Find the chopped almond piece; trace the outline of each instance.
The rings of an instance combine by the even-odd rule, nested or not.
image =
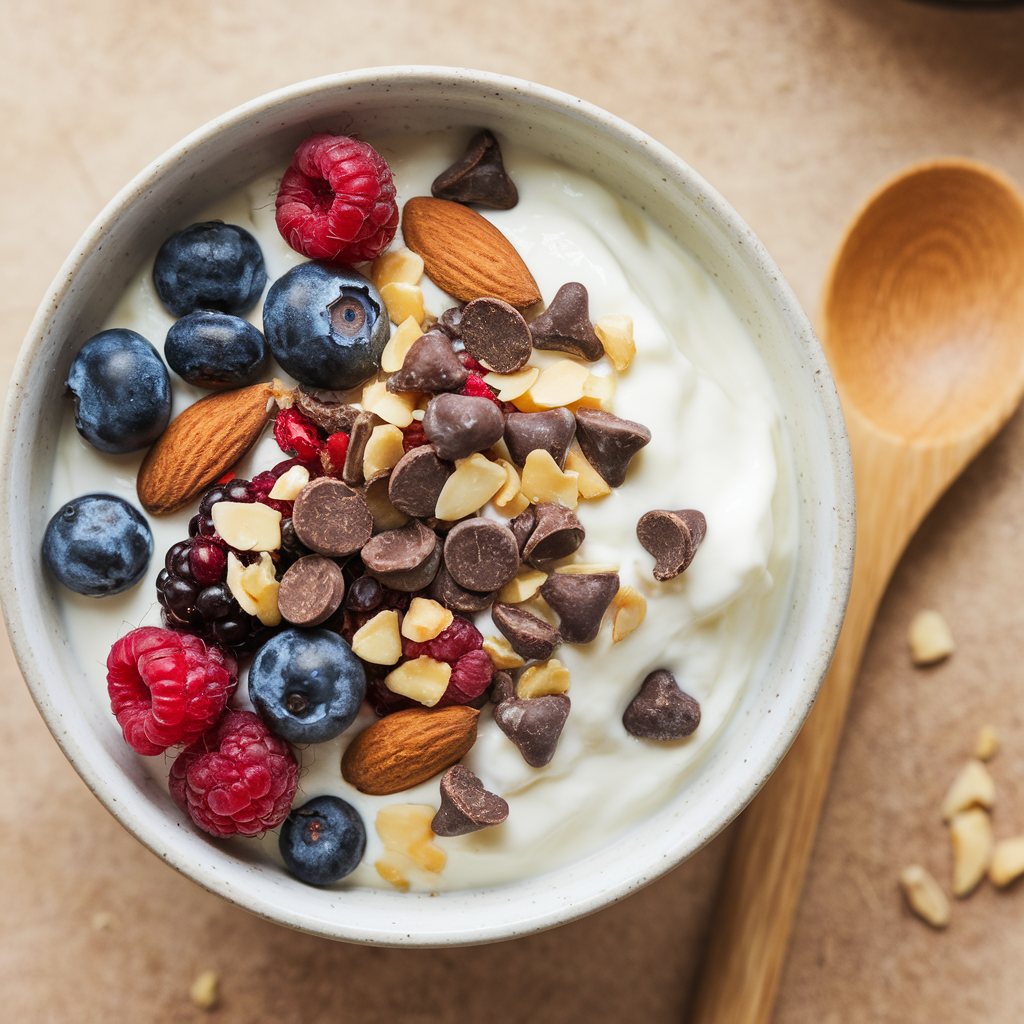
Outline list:
[[[381,359],[381,367],[385,372],[394,373],[401,368],[408,353],[414,343],[422,334],[419,323],[411,316],[402,322],[393,334],[384,349]]]
[[[360,658],[373,664],[395,665],[402,658],[402,644],[397,610],[385,610],[378,613],[355,632],[352,641],[352,651]]]
[[[452,612],[436,601],[416,596],[412,601],[402,623],[401,632],[402,636],[413,641],[423,643],[435,638],[452,623],[454,617]]]

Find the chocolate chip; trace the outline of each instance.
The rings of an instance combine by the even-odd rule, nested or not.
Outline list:
[[[495,604],[491,611],[491,617],[493,622],[509,642],[514,651],[526,660],[547,660],[561,642],[559,631],[540,618],[520,608],[507,604]]]
[[[344,603],[346,609],[361,612],[371,611],[379,607],[383,600],[383,589],[379,581],[368,575],[363,575],[354,580],[350,585]]]
[[[703,514],[695,510],[653,510],[643,515],[638,522],[636,532],[641,545],[657,559],[653,572],[655,579],[665,581],[676,577],[689,566],[706,532],[706,520]]]
[[[432,445],[420,445],[406,453],[392,470],[388,490],[390,499],[395,508],[408,515],[421,518],[433,517],[439,495],[453,468],[451,464],[440,459]]]
[[[409,515],[395,508],[389,496],[391,470],[384,470],[365,483],[362,490],[373,518],[373,528],[375,533],[399,528],[408,522]]]
[[[495,520],[483,517],[475,517],[460,522],[450,530],[444,544],[444,561],[449,573],[459,585],[469,590],[480,592],[496,591],[514,578],[521,564],[516,539],[509,527]]]
[[[515,698],[515,684],[511,674],[504,670],[499,670],[493,674],[490,692],[490,703],[499,704],[506,700]]]
[[[362,547],[361,556],[367,573],[386,586],[399,591],[412,592],[426,588],[435,576],[441,561],[442,548],[434,532],[415,519],[403,527],[377,534]]]
[[[429,826],[436,836],[449,837],[468,834],[501,823],[507,819],[510,808],[504,799],[486,790],[478,777],[462,764],[455,764],[442,774],[440,785],[441,806]]]
[[[598,338],[589,317],[589,301],[587,289],[581,283],[571,282],[561,287],[545,311],[530,323],[533,344],[537,349],[563,351],[589,361],[596,361],[604,355],[603,345]]]
[[[564,468],[566,456],[576,432],[576,420],[571,411],[563,407],[545,411],[529,413],[508,413],[505,422],[504,439],[514,462],[523,467],[530,452],[537,449],[547,451],[560,468]]]
[[[361,412],[355,420],[350,433],[348,447],[342,473],[342,480],[351,487],[360,487],[364,483],[363,462],[366,447],[374,427],[381,422],[380,418],[369,412]]]
[[[496,705],[493,711],[494,721],[520,752],[527,763],[533,767],[542,767],[550,762],[555,752],[558,741],[571,707],[570,698],[562,693],[526,699],[514,697],[507,698]]]
[[[320,477],[309,482],[297,496],[293,508],[292,521],[297,539],[313,552],[332,557],[351,554],[361,549],[372,535],[373,519],[365,498],[341,481],[330,477]]]
[[[623,724],[627,732],[636,737],[666,742],[681,739],[690,735],[697,729],[701,718],[700,706],[698,701],[680,689],[674,677],[669,671],[662,669],[650,673],[645,679],[638,693],[630,703],[623,714]]]
[[[472,300],[463,308],[460,326],[460,335],[466,350],[472,357],[498,373],[513,373],[526,365],[532,353],[532,339],[530,327],[520,312],[506,302],[496,298],[487,297]]]
[[[492,133],[485,129],[476,134],[471,140],[464,155],[435,179],[431,187],[431,192],[434,197],[462,203],[474,203],[496,209],[504,210],[513,208],[518,202],[517,189],[505,170],[498,142]]]
[[[459,390],[466,382],[469,372],[458,359],[446,334],[438,330],[431,330],[417,338],[409,350],[400,369],[388,378],[387,390],[391,392],[446,392]]]
[[[484,397],[463,396],[446,393],[435,397],[429,401],[423,421],[424,432],[440,458],[453,461],[487,449],[500,440],[504,432],[504,416],[495,403]]]
[[[536,524],[536,516],[535,507],[530,505],[524,511],[509,521],[509,526],[515,536],[521,553],[522,553]]]
[[[451,340],[461,339],[461,321],[462,311],[461,307],[456,306],[448,309],[443,312],[435,326],[446,333]]]
[[[522,558],[535,567],[541,567],[546,563],[568,556],[577,550],[585,538],[585,530],[574,512],[556,503],[545,502],[534,506],[534,525],[522,549]]]
[[[539,592],[550,607],[559,617],[559,632],[565,642],[583,644],[592,642],[599,633],[604,613],[619,589],[619,574],[614,573],[574,574],[553,573],[547,577]]]
[[[278,607],[283,618],[294,625],[307,627],[318,625],[330,617],[341,605],[345,589],[343,572],[336,562],[317,554],[311,554],[297,560],[287,571],[281,580],[278,595]]]
[[[329,434],[341,432],[349,433],[360,412],[358,408],[345,402],[344,392],[324,391],[308,388],[304,385],[299,385],[292,394],[294,407],[296,408]]]
[[[484,610],[492,604],[496,595],[495,592],[480,592],[468,590],[462,587],[452,578],[445,565],[442,564],[427,591],[427,596],[455,613],[475,613]]]
[[[631,460],[651,439],[651,431],[641,424],[626,420],[599,409],[581,408],[576,412],[577,428],[576,438],[584,455],[601,477],[612,487],[618,487],[623,483]]]

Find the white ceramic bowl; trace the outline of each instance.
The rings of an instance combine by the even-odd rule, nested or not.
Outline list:
[[[53,735],[91,790],[131,833],[170,864],[208,889],[265,918],[333,938],[393,945],[463,944],[509,938],[569,921],[624,897],[691,855],[735,817],[776,767],[801,726],[830,662],[848,596],[854,534],[853,475],[842,415],[823,354],[795,297],[762,245],[731,207],[677,156],[629,125],[571,96],[508,77],[456,69],[401,67],[354,72],[299,84],[243,105],[187,137],[140,174],[101,212],[58,274],[29,331],[11,382],[4,418],[0,586],[8,628],[25,678]],[[577,863],[532,879],[486,890],[447,893],[436,897],[373,890],[333,891],[303,886],[273,864],[258,862],[185,826],[170,800],[111,726],[109,706],[92,696],[64,638],[54,584],[44,575],[39,554],[63,403],[58,400],[76,341],[95,333],[141,261],[194,213],[269,169],[283,167],[311,127],[374,135],[484,125],[586,173],[650,214],[709,270],[748,330],[781,396],[796,470],[799,542],[791,609],[768,669],[748,687],[738,708],[709,750],[696,779],[679,796],[616,842]]]

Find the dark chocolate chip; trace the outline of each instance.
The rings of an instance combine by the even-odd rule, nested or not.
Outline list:
[[[349,433],[360,412],[358,408],[343,401],[344,392],[322,391],[308,388],[300,384],[293,393],[293,403],[296,408],[329,434],[340,432]]]
[[[492,604],[496,595],[495,592],[475,592],[462,587],[452,578],[445,565],[442,564],[427,591],[427,596],[455,613],[475,613],[484,610]]]
[[[700,511],[687,509],[678,511],[656,510],[645,513],[638,522],[636,532],[641,545],[657,559],[653,572],[655,579],[665,581],[676,577],[689,566],[706,532],[706,519]]]
[[[443,331],[453,340],[461,339],[461,321],[462,311],[461,307],[456,306],[445,310],[441,315],[436,326],[439,329]]]
[[[472,357],[498,373],[513,373],[526,365],[532,353],[532,339],[530,327],[520,312],[506,302],[497,298],[487,297],[472,300],[463,308],[460,326],[462,340],[466,350]]]
[[[636,737],[666,742],[684,738],[692,734],[700,724],[701,714],[699,702],[681,690],[674,677],[669,671],[662,669],[650,673],[645,679],[638,693],[627,707],[623,715],[623,724],[627,732]]]
[[[516,187],[505,170],[498,142],[492,133],[485,129],[476,134],[471,140],[464,155],[434,180],[430,190],[434,197],[462,203],[473,203],[500,210],[512,209],[517,203],[518,195]]]
[[[342,473],[342,480],[351,487],[360,487],[364,483],[363,462],[366,447],[374,427],[381,422],[380,418],[369,412],[361,412],[355,420],[350,433],[348,447]]]
[[[490,703],[499,704],[506,700],[515,698],[515,684],[511,674],[503,669],[493,673],[492,684],[490,691]]]
[[[379,581],[368,575],[362,575],[354,580],[350,585],[344,602],[345,608],[353,611],[366,612],[374,610],[382,603],[384,595],[383,589]]]
[[[371,513],[364,497],[340,480],[328,477],[320,477],[309,482],[297,496],[293,508],[292,522],[299,541],[312,551],[330,557],[352,554],[362,548],[372,535],[373,522]]]
[[[526,699],[514,697],[507,698],[494,707],[493,716],[496,723],[503,732],[519,750],[527,763],[533,767],[542,767],[550,762],[555,752],[558,741],[571,707],[570,698],[562,693]]]
[[[560,288],[546,310],[530,322],[533,344],[538,349],[563,351],[588,361],[595,361],[603,357],[604,349],[595,332],[589,317],[589,299],[586,287],[576,281],[564,285]]]
[[[444,561],[449,573],[459,585],[469,590],[480,592],[496,591],[512,580],[519,570],[520,562],[517,540],[509,527],[495,520],[478,516],[460,522],[450,530],[444,544]]]
[[[535,507],[530,505],[524,511],[509,521],[509,526],[515,536],[521,553],[523,552],[536,523],[536,516]]]
[[[381,472],[365,483],[362,489],[373,518],[373,528],[375,533],[399,528],[408,522],[409,515],[395,508],[389,496],[390,478],[393,471],[389,469]]]
[[[386,586],[399,591],[412,592],[426,588],[432,581],[440,565],[442,549],[434,532],[416,520],[412,520],[405,527],[377,534],[362,547],[361,556],[367,573]]]
[[[430,399],[423,421],[424,431],[440,458],[453,461],[487,449],[500,440],[504,432],[504,417],[497,404],[484,397],[463,396],[445,393]]]
[[[336,562],[317,554],[311,554],[297,560],[287,571],[281,580],[278,595],[278,607],[283,618],[294,625],[306,627],[318,625],[333,615],[341,605],[345,589],[343,572]]]
[[[508,413],[505,422],[504,439],[514,462],[523,467],[530,452],[537,449],[548,451],[560,469],[564,469],[565,459],[576,432],[576,419],[570,410],[563,407],[545,411],[529,413]]]
[[[446,334],[438,330],[431,330],[419,337],[410,348],[400,369],[388,378],[387,390],[391,392],[445,392],[459,390],[466,382],[469,372],[458,359]]]
[[[508,818],[509,806],[504,799],[486,790],[478,777],[462,764],[455,764],[442,775],[440,786],[441,804],[430,825],[434,834],[443,837],[451,837],[467,834],[502,823]]]
[[[651,431],[641,424],[618,417],[599,409],[581,408],[576,413],[577,425],[576,438],[584,455],[601,477],[612,487],[618,487],[623,483],[631,460],[651,439]]]
[[[604,614],[619,589],[619,578],[617,573],[580,574],[554,573],[548,576],[539,592],[549,606],[559,617],[559,631],[564,642],[583,644],[592,642],[598,635]]]
[[[491,611],[491,617],[493,622],[509,642],[514,651],[526,660],[547,660],[561,642],[559,631],[540,618],[518,607],[507,604],[495,604]]]
[[[574,512],[556,503],[545,502],[534,506],[534,525],[521,551],[523,559],[538,568],[555,560],[566,557],[577,550],[585,538],[585,530]]]
[[[422,518],[428,518],[433,516],[440,493],[453,469],[452,465],[438,457],[433,445],[420,445],[407,452],[392,470],[388,490],[390,499],[395,508],[411,516]]]

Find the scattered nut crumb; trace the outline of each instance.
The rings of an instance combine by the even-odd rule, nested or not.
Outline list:
[[[924,867],[914,864],[904,869],[900,876],[900,882],[910,907],[922,920],[936,928],[944,928],[950,923],[951,909],[949,901],[936,880]]]
[[[994,805],[996,796],[995,785],[990,773],[980,760],[971,759],[956,777],[947,792],[942,805],[942,814],[944,822],[951,820],[955,814],[977,806],[989,809]]]
[[[538,663],[527,668],[520,677],[516,687],[516,696],[525,699],[555,694],[563,694],[569,691],[571,682],[569,670],[557,659],[551,659],[545,662]]]
[[[490,635],[484,637],[482,648],[488,654],[494,667],[498,670],[522,667],[525,663],[524,659],[514,651],[506,638]]]
[[[999,743],[997,733],[994,727],[990,725],[985,725],[979,731],[975,745],[975,757],[982,761],[988,761],[997,752]]]
[[[993,884],[999,887],[1005,886],[1024,873],[1024,836],[1019,836],[1003,840],[995,844],[991,863],[988,870],[988,877]]]
[[[925,610],[917,613],[909,626],[908,636],[913,664],[920,666],[932,665],[948,657],[954,651],[954,644],[951,632],[946,621],[938,611]]]
[[[215,1007],[218,1001],[219,974],[212,970],[206,970],[198,975],[191,986],[189,993],[191,1001],[198,1007],[209,1010]]]
[[[120,926],[119,919],[112,913],[108,911],[102,911],[94,914],[92,918],[92,925],[93,929],[98,931],[105,930],[117,930]]]
[[[621,587],[613,601],[613,618],[612,633],[613,643],[618,643],[635,630],[642,622],[646,614],[646,600],[636,589],[628,585]]]
[[[970,894],[987,871],[993,855],[993,837],[989,815],[979,807],[955,815],[950,826],[950,834],[954,855],[953,893],[960,898]]]

